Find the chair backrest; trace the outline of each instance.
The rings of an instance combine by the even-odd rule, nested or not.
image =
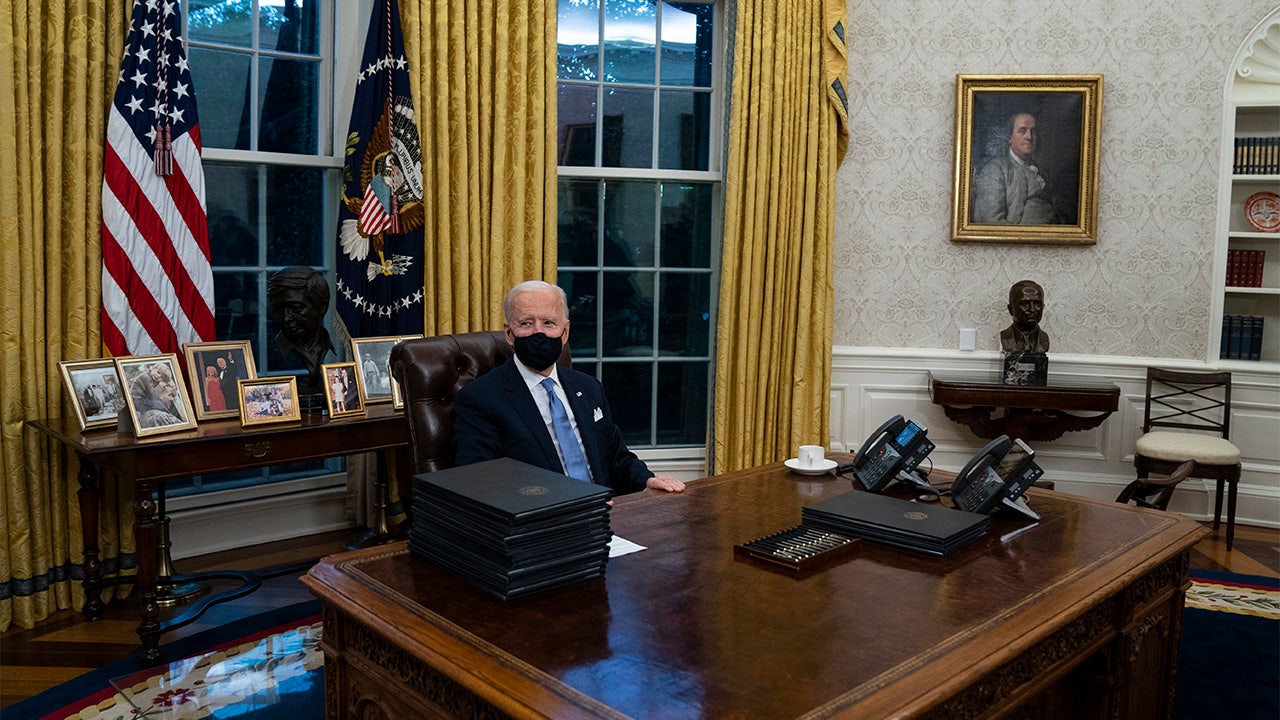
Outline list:
[[[1154,428],[1174,428],[1218,433],[1223,439],[1229,439],[1231,391],[1231,372],[1198,372],[1148,368],[1147,377],[1143,432],[1149,432]]]
[[[506,362],[514,351],[500,330],[435,336],[401,342],[392,349],[389,362],[391,373],[399,384],[405,405],[415,474],[453,467],[455,460],[453,440],[454,424],[454,401],[459,390],[473,380]],[[563,367],[570,367],[570,348],[565,344],[559,363]]]

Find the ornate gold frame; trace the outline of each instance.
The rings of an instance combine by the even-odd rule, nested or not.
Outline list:
[[[1098,74],[1079,75],[956,75],[955,145],[951,229],[953,242],[1022,243],[1082,245],[1097,243],[1101,105],[1104,76]],[[1071,202],[1063,203],[1069,218],[1060,224],[1016,224],[996,222],[979,223],[971,220],[972,180],[982,164],[998,150],[1003,116],[1009,116],[1012,108],[1027,109],[1037,115],[1038,124],[1056,144],[1044,155],[1056,160],[1055,171],[1073,181],[1060,184],[1059,195],[1074,199],[1074,213]]]
[[[300,421],[301,415],[296,380],[294,375],[280,375],[238,380],[239,410],[242,427]],[[250,390],[264,387],[275,388],[288,400],[287,404],[281,402],[281,414],[276,415],[265,414],[249,410],[248,395]]]

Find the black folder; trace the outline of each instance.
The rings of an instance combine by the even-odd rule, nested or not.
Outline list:
[[[935,504],[925,504],[863,491],[854,490],[813,504],[802,509],[803,524],[819,529],[935,555],[946,555],[982,536],[989,527],[990,516],[945,507]]]

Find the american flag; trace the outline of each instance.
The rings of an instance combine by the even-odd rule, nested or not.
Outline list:
[[[109,111],[104,159],[102,243],[102,341],[111,355],[146,355],[179,351],[183,343],[215,339],[213,285],[206,216],[200,133],[195,98],[182,40],[180,7],[177,0],[134,0],[129,34],[113,103]]]

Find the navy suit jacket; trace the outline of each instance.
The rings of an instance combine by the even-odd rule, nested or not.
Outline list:
[[[548,430],[513,357],[507,362],[464,386],[455,397],[454,435],[457,466],[503,457],[507,457],[560,473],[564,470]],[[614,423],[600,383],[592,376],[570,369],[558,368],[559,379],[569,401],[570,411],[574,414],[595,483],[610,487],[619,495],[642,490],[653,473],[626,446],[620,430]]]

